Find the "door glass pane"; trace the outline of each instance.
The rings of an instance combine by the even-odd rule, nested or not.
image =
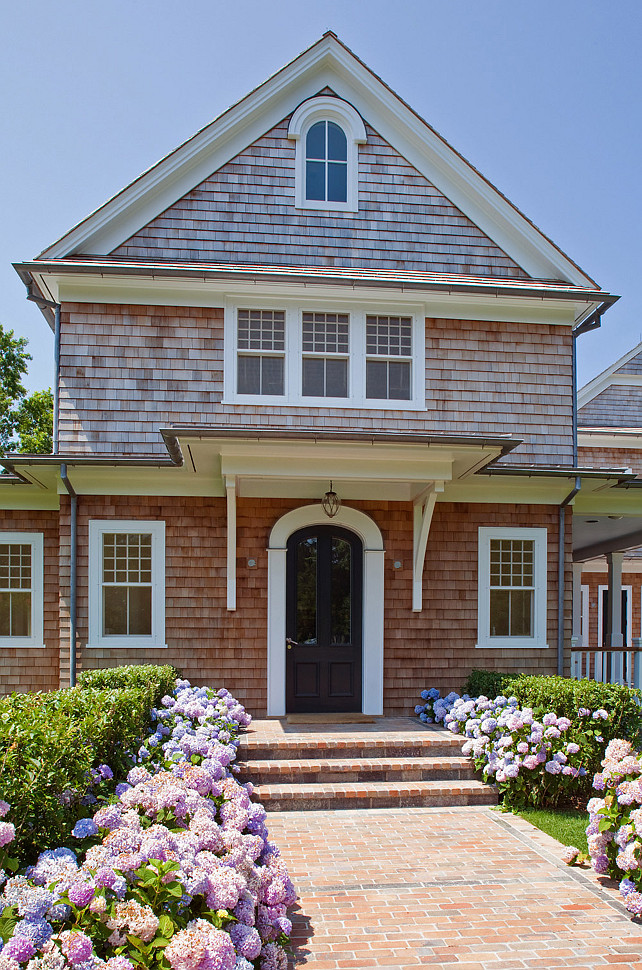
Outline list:
[[[296,627],[295,640],[300,643],[317,644],[317,537],[310,537],[298,543],[297,548],[296,573]]]
[[[333,537],[331,547],[331,644],[349,644],[351,640],[351,547],[349,542],[339,538]]]

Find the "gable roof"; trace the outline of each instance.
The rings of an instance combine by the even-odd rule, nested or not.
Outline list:
[[[642,397],[642,341],[634,347],[578,391],[578,410],[583,408],[613,385],[637,386]]]
[[[308,49],[143,174],[39,255],[39,259],[58,259],[80,254],[107,255],[293,111],[301,103],[327,86],[352,105],[401,154],[532,278],[563,281],[580,286],[595,286],[595,282],[566,255],[336,37],[331,30]]]

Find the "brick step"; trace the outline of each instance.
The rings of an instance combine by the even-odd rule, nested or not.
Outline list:
[[[336,782],[342,784],[363,781],[380,782],[393,781],[474,779],[474,766],[468,758],[438,757],[326,759],[300,760],[250,760],[238,763],[240,781],[250,780],[254,784],[299,784]]]
[[[343,736],[338,739],[327,735],[268,740],[246,736],[242,737],[238,750],[238,759],[245,761],[272,760],[305,760],[310,761],[334,759],[365,759],[446,756],[457,757],[461,752],[462,738],[444,732],[434,733],[427,731],[399,738],[379,737],[374,734],[356,737]]]
[[[255,786],[253,798],[261,803],[267,812],[288,811],[417,807],[444,807],[497,804],[497,792],[494,787],[475,780],[471,781],[461,780],[451,782],[419,781],[377,782],[305,784],[264,784]]]

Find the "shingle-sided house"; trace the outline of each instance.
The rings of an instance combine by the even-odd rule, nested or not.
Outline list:
[[[608,538],[603,534],[605,519],[588,513],[578,518],[576,532],[583,532],[584,541],[576,544],[577,572],[581,572],[579,622],[576,626],[585,647],[601,650],[610,645],[609,613],[610,599],[608,565],[614,558],[620,587],[619,632],[622,646],[631,648],[642,635],[642,494],[638,491],[638,516],[634,517],[614,512],[607,519],[610,529]],[[580,390],[578,396],[578,439],[580,460],[582,464],[600,467],[619,467],[638,475],[628,487],[638,489],[642,470],[642,343],[639,343]]]
[[[15,266],[56,335],[55,453],[48,457],[10,456],[0,487],[0,655],[4,689],[53,687],[73,679],[76,668],[166,660],[203,683],[224,684],[256,713],[344,711],[407,713],[427,684],[458,688],[472,667],[549,672],[568,668],[571,633],[573,501],[601,502],[631,477],[616,471],[578,470],[574,398],[574,344],[617,298],[605,292],[331,33],[145,173],[34,260]],[[620,487],[616,505],[632,498]]]

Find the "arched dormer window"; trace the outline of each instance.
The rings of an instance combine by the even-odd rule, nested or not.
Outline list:
[[[296,141],[295,201],[296,208],[357,212],[358,208],[358,145],[366,142],[365,126],[358,112],[346,102],[332,96],[319,96],[303,103],[293,114],[288,131],[288,137]]]

